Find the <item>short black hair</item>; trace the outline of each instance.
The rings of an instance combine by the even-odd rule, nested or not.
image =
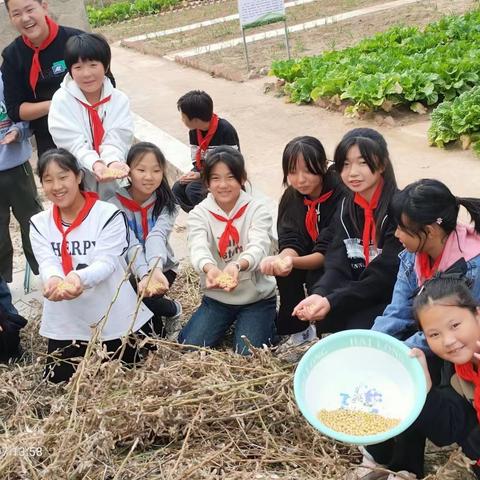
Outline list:
[[[107,40],[100,34],[82,33],[71,37],[66,42],[64,55],[65,59],[65,63],[70,74],[73,65],[80,61],[98,61],[102,63],[105,69],[105,73],[109,72],[111,60],[111,50]]]
[[[245,164],[243,156],[236,148],[229,146],[219,146],[208,152],[205,161],[204,167],[201,173],[204,184],[208,187],[213,167],[218,163],[224,163],[229,169],[235,178],[242,186],[247,180],[247,173],[245,168]]]
[[[43,178],[47,168],[50,163],[55,162],[62,169],[66,171],[72,171],[76,176],[84,174],[75,156],[64,148],[53,148],[55,149],[50,149],[44,152],[40,157],[37,164],[37,173],[42,184],[43,182]],[[83,178],[79,188],[83,191]]]
[[[476,314],[478,305],[478,301],[474,298],[467,279],[465,278],[458,278],[438,277],[425,282],[420,292],[415,298],[413,304],[413,312],[419,329],[422,330],[422,327],[419,316],[419,312],[424,308],[428,306],[438,305],[443,306],[452,306],[468,309],[471,313]]]
[[[177,106],[178,110],[187,116],[190,121],[196,118],[206,122],[210,121],[213,115],[213,100],[206,92],[198,90],[193,90],[183,95],[177,102]]]
[[[301,153],[304,160],[308,171],[313,174],[322,177],[326,174],[327,168],[327,157],[323,145],[317,138],[310,136],[299,136],[291,140],[285,147],[282,158],[283,180],[283,185],[287,185],[288,174],[296,172],[298,157]]]
[[[9,11],[9,5],[8,5],[10,0],[4,0],[4,1],[7,11]],[[42,4],[44,0],[33,0],[40,4]]]

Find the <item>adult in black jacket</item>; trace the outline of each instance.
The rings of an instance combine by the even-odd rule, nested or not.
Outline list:
[[[325,257],[325,271],[312,287],[313,294],[298,304],[293,313],[303,321],[316,321],[317,333],[332,332],[354,328],[370,328],[375,318],[390,302],[399,264],[398,254],[403,247],[395,237],[396,224],[388,212],[390,201],[397,188],[395,177],[385,140],[377,131],[367,128],[359,128],[348,132],[337,147],[335,154],[335,166],[343,181],[350,191],[341,201],[333,221],[335,232]]]
[[[283,182],[286,188],[279,205],[277,226],[279,246],[279,255],[264,258],[261,264],[262,273],[276,276],[280,299],[280,306],[277,321],[277,332],[282,335],[290,335],[285,345],[297,345],[315,336],[315,331],[306,327],[305,323],[292,315],[294,307],[305,298],[305,284],[308,292],[314,281],[322,271],[326,252],[331,235],[329,229],[338,201],[345,192],[345,188],[334,167],[328,168],[324,148],[319,140],[310,136],[295,137],[285,147],[282,160]]]
[[[3,62],[1,68],[4,84],[5,101],[9,117],[15,122],[22,121],[29,121],[36,139],[38,155],[55,146],[48,130],[47,118],[52,96],[59,87],[67,71],[64,59],[64,46],[69,37],[83,33],[81,30],[57,25],[47,14],[47,3],[42,0],[5,0],[11,22],[20,35],[2,51]]]

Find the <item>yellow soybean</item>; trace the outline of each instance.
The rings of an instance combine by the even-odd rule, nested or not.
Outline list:
[[[399,424],[400,419],[387,418],[378,414],[366,412],[344,409],[339,409],[335,410],[320,410],[316,417],[324,424],[333,430],[350,435],[361,436],[373,435],[390,430]]]

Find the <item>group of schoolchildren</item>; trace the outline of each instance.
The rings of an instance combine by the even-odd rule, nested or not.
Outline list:
[[[179,343],[212,347],[222,342],[233,325],[233,349],[248,356],[251,346],[275,345],[279,335],[287,337],[280,349],[302,344],[326,333],[355,328],[375,329],[407,342],[424,367],[429,387],[426,404],[416,422],[404,433],[390,441],[363,449],[363,464],[349,475],[353,479],[401,478],[371,469],[381,465],[410,478],[422,477],[426,437],[441,446],[457,442],[469,458],[479,463],[472,467],[480,478],[480,199],[457,198],[442,182],[424,178],[399,191],[385,138],[372,128],[357,128],[346,133],[337,145],[331,166],[320,141],[312,136],[296,137],[285,146],[282,160],[284,191],[278,207],[278,249],[272,235],[272,211],[251,192],[237,134],[232,125],[214,113],[213,102],[205,92],[192,91],[177,100],[183,122],[189,129],[193,168],[170,188],[166,176],[166,159],[158,147],[146,141],[132,145],[134,134],[128,98],[116,88],[110,68],[110,49],[103,37],[58,25],[47,15],[46,3],[41,0],[6,0],[7,13],[21,35],[3,50],[0,131],[0,243],[0,336],[3,353],[18,345],[18,331],[25,323],[12,305],[6,282],[12,281],[12,248],[9,233],[10,208],[20,224],[25,255],[33,271],[40,274],[45,298],[40,333],[49,340],[45,376],[54,383],[69,380],[94,331],[99,333],[107,354],[131,364],[137,360],[137,337],[163,336],[166,322],[181,315],[181,303],[167,296],[179,267],[168,239],[180,207],[188,213],[188,243],[191,263],[200,275],[201,303],[178,335]],[[39,155],[38,174],[46,197],[53,205],[42,212],[29,160],[31,152],[28,137],[33,130]],[[460,205],[470,213],[472,226],[458,222]],[[455,371],[445,384],[445,365],[453,366]]]

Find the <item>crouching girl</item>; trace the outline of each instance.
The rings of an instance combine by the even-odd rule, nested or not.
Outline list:
[[[46,196],[54,205],[50,208],[31,217],[30,237],[34,254],[39,264],[40,275],[44,286],[44,303],[40,334],[48,339],[47,378],[56,383],[69,379],[75,370],[75,363],[69,359],[83,356],[92,333],[91,326],[99,325],[101,329],[101,338],[108,352],[115,353],[122,344],[122,337],[141,328],[152,316],[151,312],[141,303],[136,314],[137,302],[136,294],[129,283],[124,281],[125,265],[121,258],[129,244],[129,232],[124,214],[113,205],[99,200],[97,193],[81,191],[82,173],[74,156],[62,148],[46,151],[39,160],[38,173]],[[135,348],[127,346],[123,350],[123,361],[132,362],[135,356]]]
[[[465,281],[458,278],[458,274],[442,274],[438,277],[426,282],[421,292],[415,299],[413,308],[419,327],[423,332],[429,347],[435,355],[454,366],[455,372],[447,385],[433,387],[424,352],[417,348],[412,349],[412,354],[420,359],[426,376],[428,392],[425,404],[420,415],[411,427],[404,433],[388,442],[367,447],[368,452],[363,462],[375,467],[375,461],[400,474],[384,478],[424,478],[424,458],[419,458],[416,452],[417,439],[422,442],[425,437],[440,447],[456,443],[461,446],[464,454],[475,463],[472,466],[477,478],[480,478],[480,377],[479,369],[480,353],[480,309]],[[355,477],[368,479],[368,475]]]
[[[241,354],[248,354],[249,350],[241,336],[246,336],[254,347],[273,342],[276,311],[275,278],[263,275],[259,270],[260,261],[272,251],[272,217],[260,199],[253,198],[243,190],[247,177],[242,155],[234,147],[217,147],[208,155],[202,175],[210,194],[190,212],[188,223],[188,243],[191,261],[195,269],[200,272],[203,296],[201,305],[180,333],[179,342],[201,346],[214,346],[221,342],[228,328],[234,324],[234,350]]]

